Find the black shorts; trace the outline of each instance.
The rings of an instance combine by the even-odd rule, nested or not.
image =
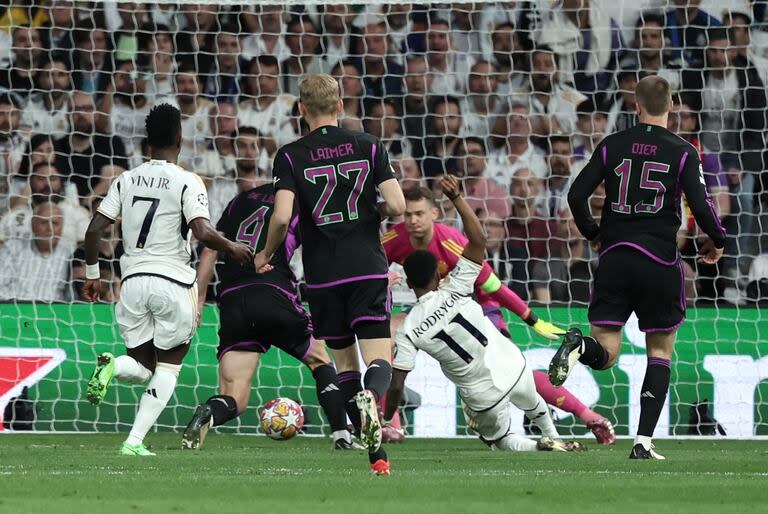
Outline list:
[[[591,324],[601,326],[623,326],[633,310],[638,317],[640,330],[644,332],[658,332],[675,330],[685,319],[686,303],[683,262],[679,259],[675,265],[663,264],[638,250],[624,246],[613,249],[601,257],[595,274],[593,294],[588,316]]]
[[[219,300],[220,324],[217,356],[220,360],[224,353],[233,350],[266,353],[272,345],[301,360],[309,353],[311,342],[312,324],[309,316],[291,292],[267,285],[259,284],[250,286],[224,296]]]
[[[390,327],[391,299],[387,279],[369,279],[350,282],[334,286],[315,289],[308,287],[306,294],[314,327],[314,337],[325,341],[328,347],[335,349],[345,348],[355,343],[355,336],[362,339],[390,338]]]

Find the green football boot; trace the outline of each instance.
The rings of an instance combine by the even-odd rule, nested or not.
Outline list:
[[[115,358],[111,353],[105,352],[100,355],[97,360],[97,365],[89,382],[87,388],[87,398],[90,403],[97,405],[102,402],[106,394],[107,389],[115,373]]]
[[[119,455],[136,456],[156,456],[156,454],[148,450],[143,444],[139,444],[135,445],[124,442],[119,450]]]

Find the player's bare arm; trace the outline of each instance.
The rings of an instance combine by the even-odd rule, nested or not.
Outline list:
[[[386,404],[383,416],[385,426],[391,420],[398,408],[405,388],[405,380],[408,374],[408,371],[393,368],[392,377],[386,397]]]
[[[211,280],[216,262],[218,258],[218,251],[205,247],[200,256],[200,260],[197,271],[198,295],[198,315],[197,324],[200,325],[202,310],[205,303],[207,290]]]
[[[107,227],[115,221],[96,211],[91,221],[86,232],[85,239],[86,267],[86,281],[84,285],[83,292],[84,297],[91,302],[99,301],[100,291],[100,273],[98,261],[99,259],[99,243]]]
[[[252,256],[252,252],[249,246],[241,243],[233,242],[225,238],[213,227],[207,218],[199,217],[192,220],[189,225],[196,239],[212,250],[221,251],[230,254],[235,260],[244,265],[250,263]]]
[[[481,224],[479,220],[474,212],[461,195],[458,180],[452,175],[444,175],[441,180],[441,187],[444,193],[453,203],[462,219],[467,237],[469,241],[462,252],[462,256],[473,262],[482,265],[484,259],[486,243],[486,237]]]
[[[396,217],[402,215],[405,210],[405,199],[399,183],[396,179],[392,179],[382,182],[378,187],[384,201],[378,204],[377,207],[382,217]]]
[[[276,192],[274,208],[274,211],[270,220],[265,248],[254,257],[254,265],[257,272],[263,273],[273,269],[268,265],[280,245],[284,242],[293,213],[293,207],[295,199],[295,195],[291,190],[281,189]]]

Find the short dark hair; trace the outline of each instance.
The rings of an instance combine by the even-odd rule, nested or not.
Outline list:
[[[417,201],[426,200],[431,204],[436,206],[435,198],[431,190],[425,187],[418,187],[420,188],[410,189],[408,191],[404,191],[404,197],[406,201]]]
[[[656,76],[648,76],[638,82],[635,91],[636,101],[643,109],[648,114],[652,116],[659,116],[665,114],[669,109],[672,101],[670,83],[663,78]]]
[[[659,25],[660,27],[664,28],[666,24],[666,21],[663,15],[653,12],[643,12],[637,20],[636,24],[636,28],[640,28],[650,23]]]
[[[466,148],[468,144],[473,143],[478,144],[482,149],[484,155],[487,155],[487,147],[484,139],[480,137],[473,136],[469,136],[460,141],[456,148],[456,153],[461,152],[462,155],[466,153]]]
[[[31,174],[36,174],[36,171],[41,168],[50,168],[54,169],[57,175],[61,174],[55,164],[56,163],[45,161],[41,162],[39,162],[34,165],[33,165],[32,169]]]
[[[251,135],[257,137],[261,137],[262,135],[259,130],[251,126],[238,126],[235,131],[235,138],[239,138],[241,136],[247,135]]]
[[[589,116],[593,114],[599,114],[607,117],[607,110],[605,107],[596,95],[589,95],[587,98],[577,105],[576,110],[577,116]]]
[[[411,286],[418,288],[425,288],[435,276],[438,268],[437,258],[430,252],[426,250],[415,250],[404,261],[403,266],[407,279]]]
[[[555,143],[567,143],[568,145],[572,145],[572,141],[569,135],[563,134],[554,134],[549,136],[548,141],[548,147],[550,152]]]
[[[4,92],[0,92],[0,104],[7,105],[9,104],[13,106],[17,109],[22,109],[22,102],[19,96],[15,92],[7,91]]]
[[[460,114],[462,112],[460,99],[458,97],[450,95],[443,95],[437,96],[431,98],[429,102],[429,113],[435,113],[438,105],[448,104],[452,104],[456,105]]]
[[[724,27],[710,27],[707,31],[707,42],[710,43],[711,41],[724,39],[730,41],[731,39],[731,33],[729,29]]]
[[[193,61],[189,60],[182,60],[178,66],[176,70],[175,75],[184,74],[191,74],[198,75],[198,70],[196,65]]]
[[[175,146],[181,133],[181,114],[179,109],[167,103],[162,103],[153,107],[147,116],[145,122],[148,146],[155,148],[167,148]]]
[[[264,54],[252,59],[252,65],[254,60],[261,66],[274,66],[279,68],[279,62],[277,58],[272,55]]]

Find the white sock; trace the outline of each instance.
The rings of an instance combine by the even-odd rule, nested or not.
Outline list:
[[[634,441],[633,445],[641,444],[645,450],[650,450],[651,448],[652,442],[652,438],[648,436],[643,436],[637,435]]]
[[[505,451],[536,451],[537,447],[537,442],[531,439],[510,433],[507,434],[507,435],[493,443],[493,446],[497,449]]]
[[[339,431],[334,431],[332,435],[334,441],[336,441],[340,439],[344,439],[345,441],[349,443],[351,442],[351,438],[350,433],[346,430],[341,430]]]
[[[124,382],[139,384],[140,383],[146,383],[152,376],[152,372],[145,367],[133,358],[126,355],[120,355],[115,360],[115,377]]]
[[[541,430],[542,435],[558,439],[560,437],[556,429],[550,413],[549,408],[541,396],[537,394],[538,398],[538,401],[535,408],[524,411],[526,416]]]
[[[143,443],[144,438],[166,406],[175,388],[181,366],[160,362],[157,366],[154,374],[141,398],[138,411],[131,431],[126,442],[134,445]]]

